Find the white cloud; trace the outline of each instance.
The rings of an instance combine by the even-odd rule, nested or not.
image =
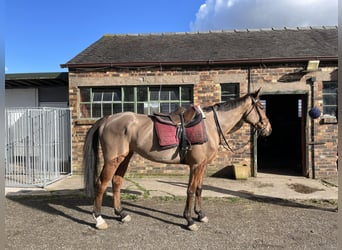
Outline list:
[[[205,0],[205,2],[200,6],[195,19],[190,25],[191,31],[203,31],[210,30],[260,28],[283,27],[323,26],[333,26],[338,24],[338,0],[250,0]]]

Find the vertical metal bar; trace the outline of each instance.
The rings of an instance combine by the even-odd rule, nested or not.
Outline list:
[[[55,153],[54,156],[54,173],[53,173],[55,178],[58,178],[59,176],[58,157],[59,159],[59,150],[58,145],[59,147],[58,140],[58,126],[57,119],[58,115],[57,110],[55,110],[53,111],[54,123],[54,139],[53,141]]]
[[[68,137],[67,135],[68,141],[68,149],[67,147],[68,153],[68,161],[69,165],[68,167],[71,175],[72,173],[73,175],[72,160],[72,128],[71,123],[72,125],[72,111],[71,113],[70,109],[67,109],[68,118],[67,121],[67,125],[69,129],[68,130]]]
[[[5,144],[6,142],[5,149],[5,158],[4,156],[5,164],[5,186],[7,185],[9,180],[8,181],[9,167],[9,162],[10,160],[9,155],[11,151],[11,146],[9,142],[10,135],[9,137],[9,135],[10,131],[8,123],[9,123],[9,119],[8,118],[9,114],[7,109],[5,109]]]
[[[47,141],[47,137],[45,136],[49,133],[45,133],[48,131],[46,131],[48,127],[47,126],[46,119],[44,111],[44,109],[42,109],[41,112],[42,120],[42,124],[43,124],[41,128],[42,136],[42,142],[43,140],[42,149],[43,149],[42,156],[43,161],[42,162],[42,183],[43,187],[45,186],[46,172],[47,166],[48,168],[49,153],[48,149],[46,145]]]

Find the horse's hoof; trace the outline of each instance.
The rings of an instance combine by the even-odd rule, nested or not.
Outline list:
[[[194,224],[188,226],[188,229],[191,231],[198,231],[199,227],[194,223]]]
[[[104,230],[108,228],[108,226],[106,222],[100,224],[96,224],[96,228],[100,230]]]
[[[209,220],[207,216],[203,216],[205,217],[199,219],[200,222],[207,223],[209,222]]]
[[[131,216],[129,215],[124,216],[122,219],[121,217],[121,222],[130,222],[131,220]]]
[[[95,217],[96,223],[95,227],[98,229],[103,230],[108,228],[108,226],[104,219],[100,216],[99,215],[96,219]]]

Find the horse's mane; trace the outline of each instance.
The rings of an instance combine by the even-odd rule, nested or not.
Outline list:
[[[226,111],[231,110],[239,106],[246,101],[244,100],[251,94],[247,94],[239,98],[237,98],[233,100],[229,100],[225,102],[217,103],[213,105],[207,106],[202,108],[202,110],[206,112],[211,111],[212,111],[213,107],[215,110]]]

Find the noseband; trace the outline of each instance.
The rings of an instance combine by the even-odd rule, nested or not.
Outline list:
[[[250,124],[259,132],[261,132],[267,129],[267,124],[264,123],[260,112],[259,108],[262,108],[262,105],[260,101],[255,99],[255,98],[250,95],[252,102],[252,108],[243,116],[243,120],[246,122],[247,122],[247,118],[249,115],[253,110],[255,108],[259,117],[259,121],[253,124]]]

